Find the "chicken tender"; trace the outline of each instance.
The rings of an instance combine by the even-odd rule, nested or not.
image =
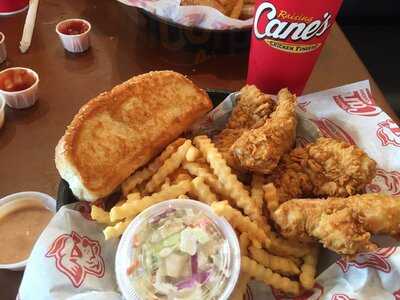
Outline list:
[[[302,242],[319,241],[327,248],[340,254],[345,255],[353,255],[361,252],[372,251],[376,249],[377,245],[371,242],[370,238],[372,234],[386,234],[394,236],[400,234],[400,197],[396,197],[382,194],[366,194],[362,195],[356,195],[346,198],[310,199],[295,199],[288,201],[280,206],[273,214],[273,218],[280,229],[281,234],[288,239],[295,239]]]
[[[269,95],[267,95],[262,92],[253,85],[245,85],[240,91],[238,102],[232,112],[231,116],[227,125],[227,128],[234,129],[249,129],[256,128],[263,125],[275,108],[275,104]]]
[[[296,97],[290,93],[288,89],[282,89],[278,94],[278,104],[275,110],[261,127],[245,131],[240,137],[232,146],[230,150],[232,154],[242,168],[255,172],[266,174],[270,174],[277,166],[282,156],[291,150],[294,144],[295,140],[297,122],[295,109],[296,103]]]
[[[226,128],[213,138],[213,141],[218,150],[226,161],[229,166],[235,169],[239,169],[240,167],[234,157],[230,151],[230,149],[232,145],[242,134],[245,130],[243,129],[234,129]]]
[[[319,138],[316,142],[309,144],[304,147],[299,147],[291,151],[288,155],[284,156],[278,167],[271,176],[268,177],[268,182],[272,182],[278,190],[280,202],[295,198],[322,196],[329,196],[344,197],[363,192],[366,185],[375,177],[376,171],[376,162],[370,158],[360,149],[356,146],[348,144],[342,141],[329,138]]]

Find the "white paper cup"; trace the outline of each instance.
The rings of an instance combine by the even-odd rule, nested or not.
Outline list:
[[[1,31],[0,34],[0,64],[4,62],[6,60],[7,56],[6,46],[5,41],[5,36]]]
[[[0,129],[1,129],[4,123],[5,119],[5,100],[0,95]]]
[[[91,29],[91,24],[87,21],[83,19],[68,19],[58,23],[56,26],[56,31],[65,50],[74,53],[80,53],[86,51],[90,46],[90,37],[89,33]],[[65,34],[60,31],[61,27],[66,25],[72,22],[81,22],[85,23],[88,27],[86,31],[80,34],[72,35]]]
[[[21,192],[9,195],[5,197],[0,199],[0,211],[4,209],[10,209],[11,206],[18,205],[18,202],[26,201],[33,198],[38,200],[49,210],[55,213],[56,211],[56,200],[50,196],[46,194],[38,192],[28,191],[26,192]],[[25,267],[29,258],[28,259],[18,262],[10,264],[0,264],[0,269],[7,269],[15,271],[23,270]]]
[[[0,94],[4,99],[7,105],[13,108],[20,109],[27,108],[32,106],[36,103],[38,90],[39,78],[38,74],[34,71],[30,69],[21,67],[16,67],[12,68],[8,68],[0,72],[0,75],[5,72],[12,70],[25,70],[29,73],[34,77],[35,81],[29,88],[23,90],[17,91],[7,91],[0,89]]]
[[[198,201],[190,200],[173,199],[152,206],[140,213],[130,224],[123,234],[117,249],[115,267],[117,282],[120,290],[125,299],[134,300],[141,300],[135,291],[127,272],[127,267],[132,264],[133,253],[134,249],[133,242],[133,238],[143,223],[148,222],[151,218],[160,214],[169,208],[181,209],[184,208],[191,208],[196,211],[200,211],[206,215],[214,224],[219,229],[221,233],[228,241],[230,252],[229,262],[230,270],[230,276],[224,290],[218,298],[220,300],[227,300],[235,287],[240,271],[240,249],[238,240],[235,232],[229,223],[225,219],[218,216],[212,211],[211,207]]]

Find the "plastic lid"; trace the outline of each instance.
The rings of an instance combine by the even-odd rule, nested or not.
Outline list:
[[[223,252],[229,257],[224,257],[229,275],[226,279],[226,282],[221,290],[221,294],[216,298],[209,298],[222,300],[228,299],[234,288],[239,276],[240,270],[240,249],[237,237],[235,232],[229,223],[225,219],[218,216],[212,211],[211,207],[198,201],[190,200],[175,199],[160,203],[150,207],[137,216],[130,224],[122,236],[117,250],[115,266],[116,276],[118,285],[125,299],[141,299],[133,284],[134,277],[127,275],[127,268],[132,265],[133,260],[136,249],[133,244],[135,235],[151,220],[155,217],[163,213],[168,209],[172,208],[178,210],[191,209],[195,212],[200,212],[211,221],[213,226],[218,232],[227,242],[227,251]]]

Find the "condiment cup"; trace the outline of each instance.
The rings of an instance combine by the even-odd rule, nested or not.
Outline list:
[[[0,98],[0,127],[1,129],[4,123],[5,117],[5,101],[1,96]]]
[[[6,210],[12,209],[15,206],[21,205],[21,203],[25,201],[29,201],[29,199],[36,199],[42,202],[43,206],[49,210],[55,213],[56,211],[56,200],[50,196],[46,194],[39,192],[29,191],[21,192],[9,195],[4,197],[0,199],[0,212]],[[7,269],[15,271],[23,270],[25,267],[29,258],[28,259],[14,263],[10,264],[0,264],[0,269]]]
[[[86,51],[90,46],[90,37],[89,33],[91,29],[91,24],[87,21],[83,19],[68,19],[58,23],[56,26],[56,31],[65,50],[74,53],[80,53]],[[66,34],[62,32],[62,28],[74,22],[81,22],[87,25],[87,29],[83,33],[77,34]]]
[[[6,60],[7,56],[6,46],[5,41],[5,36],[1,31],[0,34],[0,64],[4,62]]]
[[[17,70],[24,70],[28,72],[34,79],[34,83],[29,87],[25,89],[16,91],[7,91],[0,89],[0,94],[4,99],[7,105],[13,108],[20,109],[27,108],[32,106],[36,103],[37,99],[38,86],[39,82],[39,78],[38,74],[34,71],[28,68],[20,67],[16,67],[12,68],[8,68],[0,72],[0,76],[8,71]]]
[[[227,239],[230,250],[230,255],[229,259],[230,263],[230,276],[225,288],[217,299],[222,300],[227,300],[232,292],[238,279],[240,271],[240,250],[239,243],[234,230],[231,226],[225,219],[220,217],[215,214],[209,205],[196,201],[187,199],[183,200],[179,199],[173,199],[151,206],[135,217],[123,234],[119,243],[116,255],[115,267],[117,282],[124,299],[130,299],[139,300],[141,299],[135,291],[127,272],[127,267],[131,265],[133,256],[134,246],[134,237],[140,229],[143,224],[148,222],[151,218],[160,214],[170,208],[181,209],[192,209],[203,212],[214,224],[220,231],[223,236]]]

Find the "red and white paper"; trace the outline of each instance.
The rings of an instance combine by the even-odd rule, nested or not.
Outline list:
[[[25,300],[69,299],[73,300],[102,299],[122,299],[115,280],[114,268],[115,254],[118,243],[117,239],[105,241],[102,232],[103,226],[89,220],[89,204],[85,202],[72,204],[62,207],[39,238],[30,257],[19,291],[18,299]],[[375,104],[368,81],[361,81],[353,84],[299,97],[298,113],[300,120],[300,127],[298,131],[298,143],[304,144],[314,139],[318,127],[321,134],[356,144],[369,154],[378,164],[377,176],[367,188],[367,192],[382,192],[400,196],[400,128]],[[284,300],[288,299],[303,300],[371,300],[400,299],[400,248],[394,246],[397,242],[387,237],[376,237],[375,240],[383,247],[374,253],[361,254],[353,262],[346,262],[327,250],[322,251],[318,268],[320,272],[314,289],[299,297],[289,298],[263,284],[252,281],[246,295],[247,299],[262,300],[269,299]],[[206,132],[213,134],[223,128],[236,102],[236,93],[229,96],[202,121],[193,128],[194,132]]]

